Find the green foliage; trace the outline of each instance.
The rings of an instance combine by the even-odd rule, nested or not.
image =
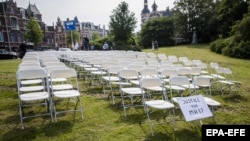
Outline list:
[[[249,32],[250,26],[250,11],[248,11],[248,13],[244,15],[243,19],[239,21],[238,20],[234,26],[232,26],[231,35],[229,38],[225,39],[221,38],[216,40],[216,41],[211,44],[211,51],[213,51],[227,56],[239,58],[250,59],[250,30]]]
[[[215,2],[210,0],[180,0],[182,1],[177,1],[175,2],[174,13],[175,33],[177,37],[181,36],[182,37],[189,41],[193,40],[192,39],[192,35],[193,31],[196,31],[198,39],[198,42],[209,42],[210,40],[210,33],[211,35],[210,28],[210,24],[213,17],[214,13]]]
[[[210,44],[210,50],[217,53],[222,54],[223,47],[224,49],[227,45],[227,41],[231,39],[228,39],[226,40],[221,37],[220,38],[214,41]]]
[[[234,25],[237,20],[241,20],[242,19],[244,14],[247,13],[247,4],[245,1],[241,0],[222,0],[217,4],[216,11],[216,21],[219,23],[217,27],[216,28],[219,34],[223,35],[223,38],[230,36],[231,27]]]
[[[66,38],[67,41],[67,45],[70,47],[72,47],[72,43],[75,41],[78,41],[76,42],[80,43],[80,36],[78,32],[74,30],[70,31],[67,31]]]
[[[97,32],[93,32],[95,33],[92,33],[92,40],[97,40],[101,38],[99,34]]]
[[[136,27],[136,23],[137,23],[135,16],[136,15],[132,12],[130,12],[128,8],[130,6],[124,1],[120,3],[117,8],[112,11],[112,15],[110,16],[109,29],[111,36],[115,37],[114,38],[114,42],[117,44],[121,43],[123,44],[127,44],[132,35],[132,33]]]
[[[35,21],[32,17],[27,23],[26,25],[25,38],[28,42],[30,42],[34,43],[35,48],[40,42],[41,44],[43,37],[44,36],[40,26],[39,25],[37,21]]]
[[[223,48],[222,53],[224,55],[232,57],[239,58],[250,59],[250,41],[242,41],[244,40],[240,41],[239,43],[232,42],[231,41],[227,47]]]
[[[156,18],[148,20],[142,27],[140,34],[139,32],[140,40],[140,44],[146,48],[149,47],[151,48],[152,40],[157,40],[160,47],[161,46],[167,46],[174,45],[174,41],[173,36],[174,38],[173,27],[174,29],[173,21],[171,18],[167,17],[159,17],[161,18]]]

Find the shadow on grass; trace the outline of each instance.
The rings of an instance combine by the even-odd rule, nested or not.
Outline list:
[[[37,126],[34,125],[33,127],[27,127],[23,129],[19,128],[13,128],[7,132],[3,134],[0,140],[9,141],[19,141],[25,139],[25,141],[30,141],[35,139],[39,136],[43,135],[44,136],[51,137],[55,137],[59,135],[61,135],[65,133],[71,133],[72,131],[73,123],[69,121],[60,121],[53,123],[49,123],[43,124],[41,121],[41,125]]]
[[[244,101],[245,102],[249,100],[245,97],[241,95],[237,94],[233,94],[231,95],[224,95],[223,97],[224,101],[228,103],[229,102],[239,102]]]
[[[141,128],[147,136],[146,137],[144,141],[200,141],[201,139],[201,129],[199,126],[195,125],[191,124],[193,123],[182,122],[181,124],[177,125],[177,130],[174,131],[172,125],[168,124],[170,123],[155,125],[153,128],[153,133],[154,135],[151,134],[149,125],[147,124],[141,126]],[[184,128],[183,129],[183,124],[189,124],[189,125],[188,129]]]

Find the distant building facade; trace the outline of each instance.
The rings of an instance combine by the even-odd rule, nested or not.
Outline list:
[[[158,7],[155,1],[155,0],[154,1],[154,3],[152,5],[152,11],[149,10],[148,5],[148,0],[144,0],[144,8],[142,9],[141,16],[141,25],[147,22],[149,19],[156,18],[164,16],[172,16],[172,14],[168,6],[167,8],[165,9],[167,10],[158,11],[157,9]]]
[[[27,9],[23,8],[17,6],[17,3],[12,0],[7,0],[4,2],[0,2],[0,48],[5,48],[10,51],[16,51],[21,43],[25,40],[24,34],[26,30],[26,23],[33,17],[34,20],[37,21],[41,28],[44,35],[42,42],[39,46],[40,47],[32,48],[41,50],[46,49],[55,49],[59,47],[67,47],[66,38],[66,33],[64,25],[64,21],[60,21],[62,20],[58,17],[55,25],[49,26],[45,24],[42,20],[42,15],[39,11],[36,5],[29,4]],[[76,20],[76,30],[78,31],[81,38],[88,36],[91,40],[92,33],[97,32],[101,37],[106,36],[107,31],[106,31],[105,27],[101,28],[100,26],[96,26],[92,23],[88,22],[89,24],[79,22],[77,16],[72,20]],[[28,44],[32,46],[32,44],[27,40]],[[66,19],[66,21],[68,20],[70,19]]]

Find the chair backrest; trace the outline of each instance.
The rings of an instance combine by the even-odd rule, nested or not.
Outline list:
[[[50,76],[52,79],[59,78],[64,78],[77,77],[77,74],[75,70],[71,68],[61,68],[59,69],[54,69],[50,72]]]
[[[39,62],[34,62],[26,63],[24,62],[18,65],[18,69],[25,68],[30,68],[37,67],[41,67],[41,66]]]
[[[140,74],[142,78],[149,77],[158,77],[159,76],[158,71],[155,67],[155,69],[151,68],[144,68],[146,69],[142,69],[140,72]]]
[[[202,72],[201,68],[199,67],[191,67],[191,74],[194,75],[200,75]]]
[[[169,78],[169,84],[172,85],[189,85],[190,83],[189,79],[185,76],[173,76]]]
[[[140,84],[141,88],[155,87],[159,87],[163,86],[163,84],[160,78],[143,78],[140,80]]]
[[[132,79],[139,79],[139,75],[138,71],[131,69],[123,69],[118,72],[118,76],[123,79],[129,80]]]
[[[16,77],[18,80],[25,79],[33,79],[42,78],[46,78],[47,76],[47,74],[45,70],[41,68],[30,68],[28,69],[21,69],[16,72]]]
[[[205,89],[209,90],[208,92],[207,90],[207,95],[208,93],[209,92],[210,96],[211,94],[211,80],[209,78],[200,76],[195,76],[193,80],[193,82],[192,82],[195,87],[195,95],[196,93],[196,89],[203,88],[207,88]],[[196,87],[197,86],[199,87]]]
[[[215,62],[211,62],[210,65],[210,67],[214,69],[220,66],[219,65],[219,64]]]
[[[108,73],[111,75],[118,75],[119,71],[123,69],[126,69],[126,67],[122,66],[110,66],[108,69]]]
[[[176,70],[174,69],[164,69],[160,71],[161,77],[164,78],[168,78],[172,76],[178,76],[178,74]]]
[[[178,75],[182,76],[186,76],[190,78],[192,77],[192,73],[190,68],[188,67],[180,67],[182,68],[178,68],[177,71]]]
[[[58,61],[53,61],[55,62],[47,62],[44,64],[42,64],[46,67],[55,66],[67,66],[63,63]]]
[[[211,86],[211,82],[209,78],[200,76],[195,76],[192,83],[197,86],[205,86],[210,87]]]
[[[46,66],[45,69],[46,70],[48,74],[50,74],[52,70],[58,69],[62,69],[69,68],[69,67],[65,65],[63,66]]]

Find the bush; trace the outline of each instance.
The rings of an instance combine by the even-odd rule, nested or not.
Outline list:
[[[211,43],[210,48],[210,50],[217,53],[222,54],[222,50],[225,46],[226,48],[226,45],[224,41],[226,40],[220,38]]]
[[[222,54],[228,56],[232,57],[246,59],[250,59],[250,41],[242,41],[239,43],[232,42],[225,48],[224,48],[222,53],[224,53]]]

